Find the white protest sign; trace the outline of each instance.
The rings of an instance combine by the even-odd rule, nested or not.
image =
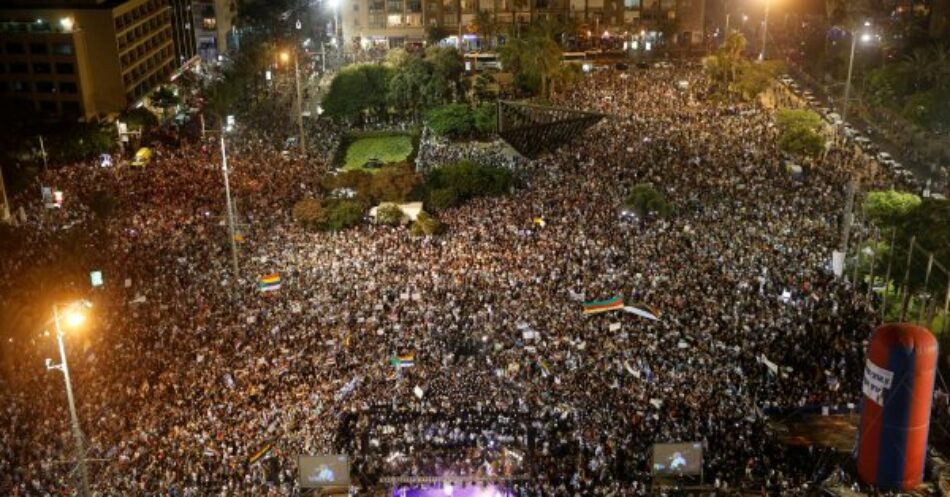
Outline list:
[[[885,389],[890,388],[893,378],[893,372],[878,366],[869,359],[866,362],[866,367],[864,374],[862,389],[863,394],[879,405],[883,405],[883,397]]]

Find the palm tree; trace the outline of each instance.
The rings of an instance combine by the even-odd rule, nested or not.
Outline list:
[[[904,57],[904,69],[915,90],[920,91],[927,85],[934,80],[934,65],[929,52],[923,48],[917,48],[909,55]]]
[[[490,49],[493,44],[493,40],[497,31],[497,24],[492,13],[486,10],[478,10],[474,19],[474,31],[481,37],[486,40],[486,48]]]
[[[933,79],[932,83],[941,88],[945,88],[950,87],[950,45],[938,44],[934,44],[930,50],[930,57],[932,61],[932,72]]]

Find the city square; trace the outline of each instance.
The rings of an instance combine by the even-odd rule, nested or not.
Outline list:
[[[0,496],[362,496],[937,495],[950,491],[947,462],[950,392],[944,380],[950,297],[950,184],[950,2],[798,2],[790,0],[571,2],[313,2],[113,0],[46,6],[16,0],[0,8],[0,96],[5,114],[0,302]]]

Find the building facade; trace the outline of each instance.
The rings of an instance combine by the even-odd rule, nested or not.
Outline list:
[[[7,0],[0,9],[0,97],[27,111],[49,118],[91,118],[117,113],[140,102],[155,88],[169,79],[177,67],[172,21],[172,10],[167,0],[98,0],[70,1],[38,5],[28,0]]]
[[[537,21],[548,20],[574,21],[580,31],[610,36],[645,31],[668,33],[676,45],[702,45],[704,38],[705,0],[344,0],[340,7],[343,40],[348,45],[359,44],[364,47],[376,45],[398,46],[407,43],[420,43],[428,37],[427,31],[435,29],[447,35],[474,38],[472,26],[479,11],[485,11],[490,15],[499,32],[512,25],[526,26]]]
[[[192,0],[169,0],[172,16],[172,30],[174,42],[176,61],[179,66],[183,66],[193,59],[197,53],[197,48],[195,32],[193,28],[194,17],[192,9]]]
[[[236,0],[193,0],[192,9],[194,17],[193,21],[195,28],[198,55],[205,61],[213,61],[220,55],[226,54],[235,41],[235,22],[237,15],[237,7]]]

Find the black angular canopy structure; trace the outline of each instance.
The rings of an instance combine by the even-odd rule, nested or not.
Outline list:
[[[604,118],[604,114],[581,111],[571,109],[508,101],[498,101],[498,132],[503,139],[523,156],[534,159],[546,152],[550,152],[578,136],[585,130],[594,125]]]

